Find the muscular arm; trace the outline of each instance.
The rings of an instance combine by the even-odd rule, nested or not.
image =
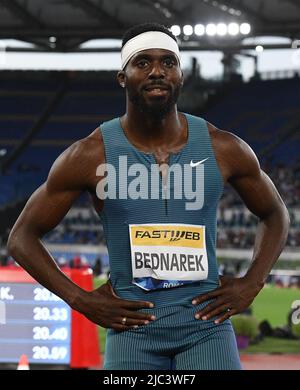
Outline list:
[[[144,324],[154,319],[148,314],[137,312],[137,308],[152,307],[151,302],[129,301],[118,298],[108,283],[91,292],[85,291],[71,281],[57,266],[53,258],[41,241],[42,237],[56,226],[63,218],[81,192],[86,191],[95,192],[97,182],[102,178],[96,177],[96,170],[98,165],[104,162],[104,150],[100,143],[99,135],[97,131],[90,136],[83,140],[77,142],[64,152],[56,161],[50,171],[47,181],[32,195],[12,229],[8,242],[8,251],[22,267],[40,283],[65,301],[74,309],[79,311],[92,321],[104,327],[124,330]],[[127,318],[126,325],[122,325],[122,320],[125,316]]]
[[[263,285],[271,269],[278,258],[285,244],[287,238],[289,226],[289,214],[280,196],[270,178],[261,170],[255,154],[247,144],[236,137],[234,142],[235,152],[231,162],[232,166],[232,173],[229,182],[238,192],[248,209],[259,218],[253,254],[253,260],[247,273],[246,278],[254,283]]]
[[[82,291],[60,271],[52,257],[43,244],[41,240],[44,235],[55,227],[63,218],[81,192],[87,190],[90,184],[90,160],[84,156],[83,152],[87,149],[88,144],[92,144],[91,140],[83,140],[74,144],[68,149],[56,160],[51,169],[47,180],[30,198],[15,224],[11,232],[8,242],[8,251],[24,269],[25,269],[37,280],[43,285],[66,301],[70,306],[74,306],[78,297]]]
[[[278,258],[285,244],[287,238],[289,225],[289,217],[288,212],[282,200],[270,178],[262,171],[255,155],[249,146],[242,140],[230,133],[218,130],[212,130],[211,133],[218,163],[224,180],[229,182],[235,188],[250,211],[254,213],[259,219],[251,265],[243,278],[230,279],[226,277],[221,278],[221,286],[214,291],[195,298],[192,304],[198,304],[214,297],[215,301],[197,313],[196,318],[208,319],[214,316],[221,316],[216,320],[218,324],[234,314],[241,312],[250,305],[263,286],[266,279],[272,267]]]

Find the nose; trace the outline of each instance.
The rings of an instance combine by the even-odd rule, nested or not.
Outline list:
[[[164,78],[165,76],[165,72],[160,62],[154,62],[152,66],[149,74],[149,78],[151,79]]]

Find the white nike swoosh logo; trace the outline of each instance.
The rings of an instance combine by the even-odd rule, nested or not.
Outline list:
[[[191,159],[190,165],[192,168],[197,166],[203,163],[207,160],[210,159],[208,158],[210,157],[206,158],[200,161],[194,163]]]

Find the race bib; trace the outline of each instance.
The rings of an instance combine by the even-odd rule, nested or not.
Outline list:
[[[205,226],[199,225],[177,224],[131,224],[129,227],[132,265],[133,279],[134,284],[147,291],[152,290],[175,287],[201,280],[207,279],[208,273],[208,266],[205,236]]]

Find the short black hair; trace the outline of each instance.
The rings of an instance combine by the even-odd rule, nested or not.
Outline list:
[[[176,43],[177,41],[176,37],[172,34],[172,33],[166,26],[156,23],[142,23],[144,24],[139,24],[134,26],[130,28],[124,33],[122,41],[122,48],[127,42],[128,41],[134,37],[145,32],[152,31],[159,31],[165,33],[175,40]]]

